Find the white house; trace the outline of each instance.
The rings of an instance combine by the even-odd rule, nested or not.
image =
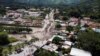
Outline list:
[[[70,54],[70,55],[75,56],[92,56],[91,53],[80,49],[74,48],[72,48]]]

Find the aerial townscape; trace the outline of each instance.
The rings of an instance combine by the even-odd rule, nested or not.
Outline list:
[[[14,1],[8,0],[0,0],[0,56],[100,56],[100,0],[83,0],[85,1],[77,0],[38,0],[12,0]]]

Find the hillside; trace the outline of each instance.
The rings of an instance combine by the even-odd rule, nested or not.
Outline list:
[[[34,6],[53,6],[66,5],[75,5],[80,3],[80,0],[0,0],[0,4],[7,5],[17,5],[17,4],[21,5]]]

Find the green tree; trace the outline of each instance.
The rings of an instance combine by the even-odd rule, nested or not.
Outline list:
[[[63,40],[57,36],[53,38],[55,39],[52,40],[52,42],[59,45],[61,43],[59,42]]]
[[[1,15],[5,15],[6,13],[6,12],[5,8],[1,8],[0,6],[0,13]]]
[[[0,56],[2,56],[3,47],[1,45],[0,48]]]
[[[74,30],[72,26],[68,26],[67,25],[66,30],[70,32]]]
[[[9,54],[12,54],[12,45],[8,45]]]
[[[62,19],[63,21],[67,21],[69,19],[67,17],[63,17]]]
[[[62,27],[58,22],[55,27],[58,29],[60,29]]]
[[[77,32],[79,32],[81,28],[80,25],[76,25],[78,26],[74,27],[74,30]]]
[[[81,15],[79,11],[73,11],[75,10],[71,11],[70,11],[68,15],[68,16],[72,17],[76,17],[77,18],[81,17]]]
[[[37,52],[34,53],[34,56],[57,56],[59,55],[54,52],[51,52],[43,49],[39,49],[35,51]]]
[[[4,48],[2,52],[2,56],[8,56],[9,52],[8,48]]]
[[[0,45],[6,45],[10,43],[8,39],[8,34],[5,32],[0,32]]]
[[[79,47],[87,51],[90,51],[92,54],[92,56],[100,56],[100,33],[95,32],[91,31],[87,31],[89,32],[80,32],[78,35],[78,47]]]

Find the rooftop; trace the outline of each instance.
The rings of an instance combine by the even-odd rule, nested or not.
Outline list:
[[[70,54],[74,56],[92,56],[91,53],[88,52],[80,49],[74,48],[72,48]]]

